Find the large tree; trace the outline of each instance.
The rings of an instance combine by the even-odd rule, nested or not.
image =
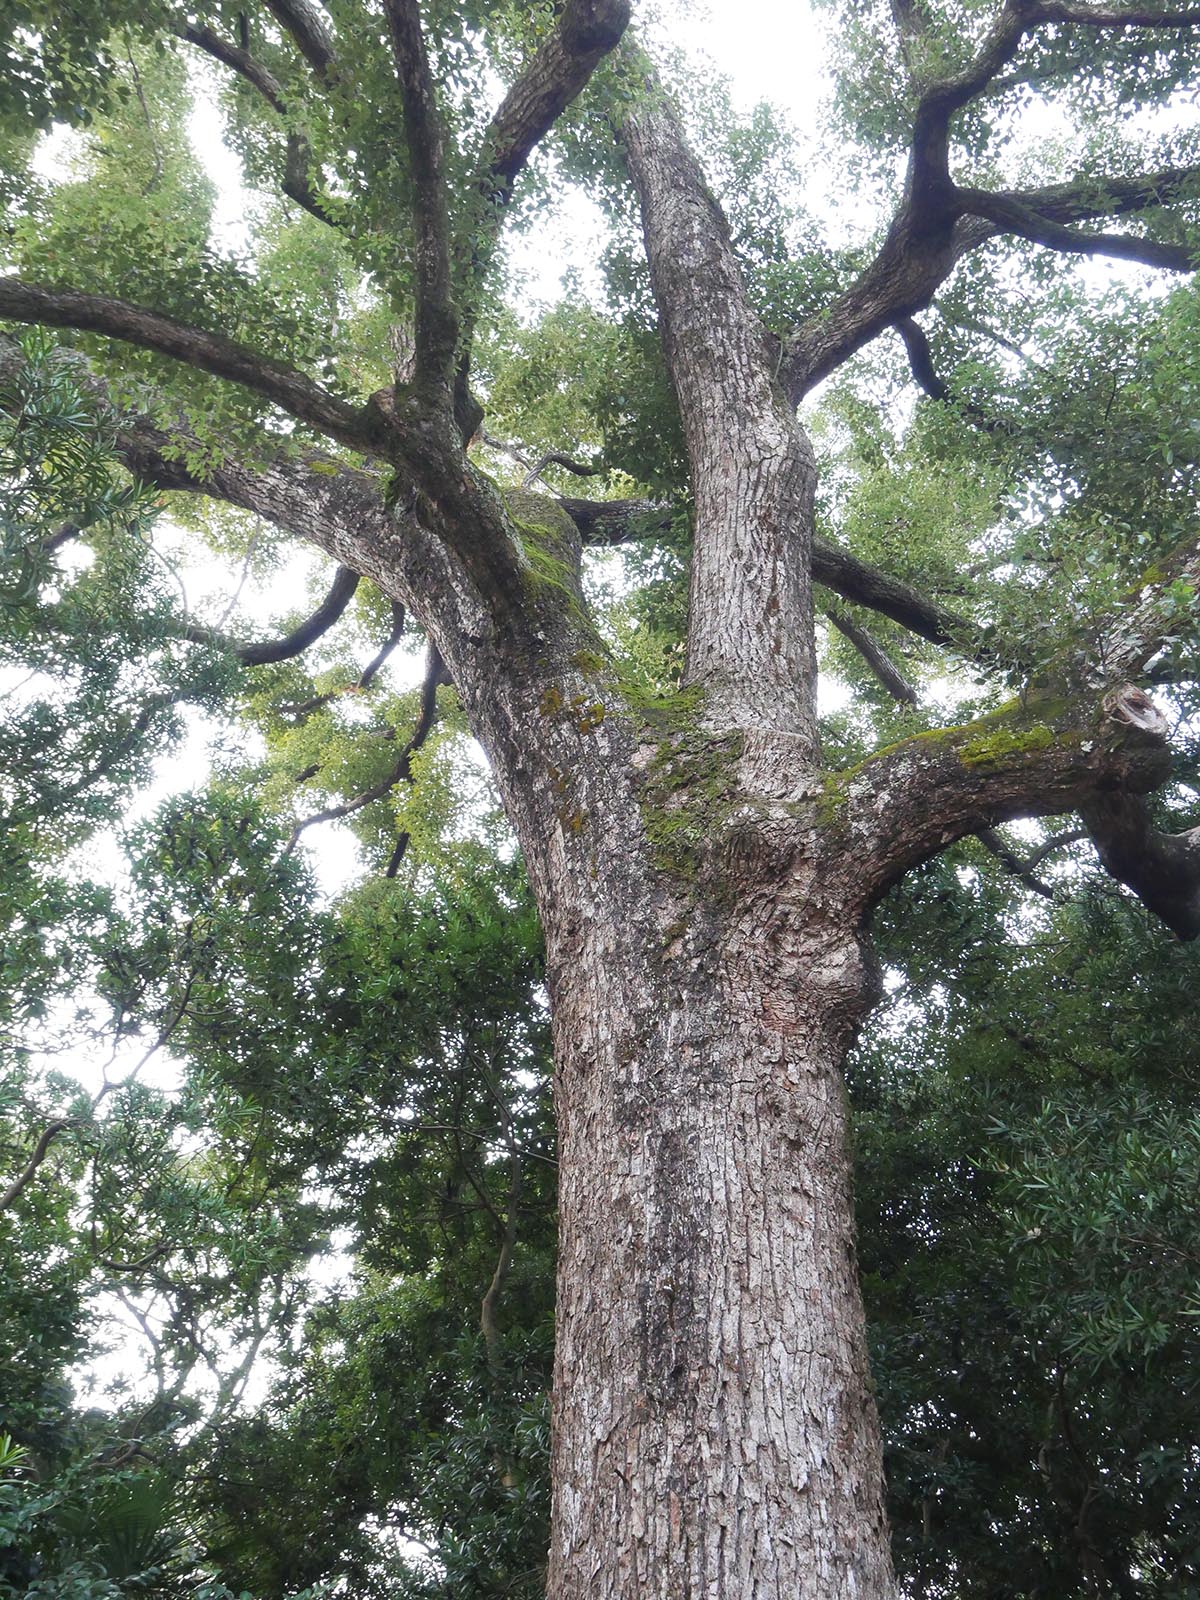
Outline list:
[[[1116,114],[1145,101],[1170,104],[1195,70],[1200,9],[1044,0],[851,7],[829,19],[842,33],[842,114],[862,138],[844,176],[884,185],[904,155],[889,222],[870,249],[783,256],[787,230],[759,217],[733,231],[685,134],[685,117],[630,34],[625,0],[572,0],[542,7],[269,0],[261,7],[28,4],[4,23],[3,136],[18,175],[38,124],[87,118],[124,95],[142,146],[124,161],[125,201],[98,213],[85,185],[7,184],[9,270],[0,280],[0,318],[57,329],[86,355],[123,461],[146,484],[239,507],[332,555],[344,568],[313,622],[277,645],[240,647],[246,661],[285,657],[319,634],[363,574],[416,618],[431,644],[424,712],[394,771],[402,777],[427,731],[438,681],[448,675],[490,763],[523,854],[545,932],[556,1063],[560,1229],[553,1437],[552,1596],[882,1596],[892,1592],[879,1439],[855,1265],[842,1061],[880,989],[867,931],[873,907],[906,873],[953,843],[1012,819],[1077,811],[1107,868],[1183,939],[1200,934],[1200,832],[1167,833],[1148,798],[1172,776],[1168,717],[1145,690],[1152,677],[1188,678],[1200,546],[1185,516],[1147,511],[1148,484],[1126,476],[1087,510],[1062,444],[969,390],[991,310],[1018,273],[1051,302],[1064,291],[1043,259],[1109,257],[1188,274],[1199,172],[1181,139],[1147,170]],[[659,493],[591,501],[501,489],[467,453],[504,386],[495,348],[514,333],[497,301],[504,231],[530,166],[591,184],[617,219],[636,200],[660,343],[646,349],[647,307],[637,265],[615,250],[612,278],[626,281],[625,384],[609,391],[604,459],[538,455],[530,474],[584,467]],[[817,468],[797,407],[880,336],[899,339],[927,397],[1007,463],[973,539],[947,540],[937,595],[816,534]],[[814,581],[859,610],[833,621],[902,701],[914,694],[862,620],[871,612],[993,679],[992,707],[968,722],[894,738],[848,768],[824,764],[818,733]],[[212,253],[178,124],[162,113],[187,52],[228,74],[231,139],[256,184],[275,183],[307,231],[242,265]],[[581,580],[582,547],[654,541],[689,558],[685,653],[680,687],[630,672],[598,625]],[[1021,627],[1031,569],[1053,573],[1102,568],[1071,628]],[[1038,97],[1076,115],[1077,157],[1018,136]],[[25,355],[5,337],[0,375],[18,407]],[[943,308],[949,376],[919,314]],[[1183,370],[1168,318],[1148,357]],[[678,411],[656,407],[656,361],[668,372]],[[844,426],[870,456],[861,398]],[[568,389],[569,328],[549,387]],[[1183,473],[1166,445],[1168,513]],[[1094,411],[1071,420],[1081,453]]]

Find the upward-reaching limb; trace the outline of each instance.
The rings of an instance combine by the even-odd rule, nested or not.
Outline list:
[[[206,25],[187,24],[180,28],[181,36],[211,57],[227,66],[255,88],[276,113],[286,121],[290,114],[288,102],[282,86],[270,71],[249,52]],[[332,210],[322,199],[312,181],[310,152],[307,139],[298,128],[290,127],[286,133],[287,151],[282,187],[285,194],[322,221],[334,224],[337,220]]]
[[[336,74],[336,53],[333,37],[326,22],[319,9],[308,0],[265,0],[268,9],[296,46],[311,68],[318,82],[325,86],[334,81]]]
[[[811,756],[816,750],[815,663],[810,572],[815,467],[807,440],[775,379],[776,360],[765,331],[751,304],[726,224],[660,86],[648,72],[644,92],[623,123],[622,137],[638,196],[667,361],[679,402],[691,465],[695,528],[689,608],[686,679],[705,688],[707,713],[716,725],[756,725],[798,735]]]

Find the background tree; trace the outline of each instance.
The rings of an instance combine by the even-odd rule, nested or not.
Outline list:
[[[865,181],[906,152],[907,176],[881,240],[858,261],[812,247],[804,217],[769,212],[775,228],[725,219],[645,58],[627,46],[577,104],[627,23],[620,4],[570,3],[559,12],[340,6],[324,15],[291,0],[255,17],[175,8],[66,18],[33,10],[10,25],[4,111],[23,121],[102,114],[123,136],[105,145],[104,182],[11,185],[10,273],[0,279],[0,315],[78,334],[89,386],[126,465],[152,486],[232,504],[321,546],[347,566],[309,623],[262,647],[192,622],[160,627],[157,654],[286,661],[342,613],[360,572],[415,615],[432,643],[413,721],[349,749],[328,691],[287,699],[285,671],[254,709],[280,761],[307,744],[304,778],[343,792],[321,815],[357,815],[386,872],[401,871],[413,830],[386,815],[389,796],[423,761],[447,672],[495,770],[544,925],[555,1031],[561,1208],[551,1593],[888,1592],[892,1586],[851,1230],[841,1057],[877,992],[865,924],[887,887],[949,844],[1012,818],[1078,809],[1111,870],[1185,938],[1197,932],[1196,841],[1142,799],[1173,776],[1166,719],[1137,681],[1187,678],[1194,664],[1195,554],[1172,426],[1114,381],[1103,418],[1130,408],[1164,462],[1144,524],[1128,517],[1130,476],[1071,438],[1082,384],[1054,392],[1073,345],[1119,325],[1051,287],[1033,363],[1046,382],[1036,419],[982,378],[982,353],[1020,342],[981,323],[1014,281],[1006,249],[1109,255],[1188,272],[1195,171],[1184,137],[1150,168],[1112,130],[1112,101],[1170,103],[1193,67],[1192,11],[1037,4],[857,13],[845,31],[844,113],[862,139]],[[562,170],[587,175],[614,215],[609,324],[580,310],[573,400],[536,408],[504,437],[532,473],[585,468],[612,497],[589,501],[502,490],[464,455],[489,388],[497,424],[554,346],[555,320],[521,331],[496,306],[499,233],[525,166],[553,129]],[[219,1018],[231,950],[265,997],[282,979],[247,929],[295,879],[288,846],[265,874],[236,788],[166,825],[142,868],[147,902],[182,873],[181,917],[140,926],[103,981],[175,1032],[189,1015]],[[909,668],[934,683],[927,706],[854,613],[833,618],[898,704],[818,745],[812,581],[981,668],[980,691],[936,734],[938,669],[926,651]],[[218,256],[182,129],[184,45],[227,69],[232,137],[253,179],[287,197],[265,212],[246,262]],[[823,502],[796,402],[892,327],[932,404],[912,430],[891,432],[881,376],[864,365],[834,399]],[[580,586],[579,545],[660,538],[649,581],[606,636]],[[1085,153],[1068,180],[1012,137],[1032,92],[1072,98]],[[1098,1551],[1080,1506],[1080,1581],[1140,1582],[1149,1531]],[[774,140],[760,125],[729,161],[748,222]],[[1191,310],[1185,289],[1126,348],[1153,360]],[[8,340],[3,365],[17,426],[31,355]],[[1029,617],[1071,586],[1071,622],[1046,641]],[[690,568],[681,691],[673,683],[681,555]],[[286,1025],[260,1058],[228,1021],[220,1047],[250,1068],[286,1045]],[[302,990],[310,962],[287,934],[281,999]],[[312,1236],[288,1223],[278,1294]],[[631,194],[639,205],[649,276],[629,250]],[[943,287],[947,336],[913,322]],[[509,86],[490,116],[484,71],[493,62]],[[17,586],[28,592],[40,555],[23,540]],[[236,1273],[219,1276],[235,1317],[247,1318]],[[684,524],[660,499],[667,488],[689,504]]]

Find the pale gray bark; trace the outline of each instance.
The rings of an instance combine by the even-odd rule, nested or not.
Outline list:
[[[873,1600],[892,1595],[877,1422],[869,1381],[855,1265],[841,1062],[849,1033],[872,996],[872,976],[852,933],[813,923],[803,874],[782,886],[750,876],[729,913],[668,896],[650,917],[643,907],[609,916],[554,951],[561,1234],[554,1423],[554,1535],[548,1592],[551,1597],[724,1600],[829,1600],[850,1595]]]
[[[695,509],[686,680],[707,690],[708,716],[714,726],[760,725],[797,733],[816,757],[815,662],[810,568],[815,467],[809,442],[776,380],[778,359],[751,305],[723,218],[659,88],[654,84],[623,126],[623,139],[642,210],[643,226],[670,371],[678,395],[691,464]]]

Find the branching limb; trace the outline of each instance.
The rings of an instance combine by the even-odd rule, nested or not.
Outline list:
[[[75,1118],[59,1118],[47,1124],[43,1129],[23,1169],[12,1181],[0,1197],[0,1212],[7,1210],[14,1205],[28,1187],[45,1161],[56,1138],[64,1132],[78,1125]]]
[[[272,641],[237,643],[216,630],[197,625],[188,625],[184,636],[191,641],[219,645],[231,650],[244,665],[262,665],[290,659],[302,653],[327,632],[345,612],[359,584],[359,574],[344,566],[339,566],[329,591],[320,606],[303,622],[285,636]]]
[[[458,607],[472,603],[441,544],[420,527],[401,505],[388,505],[380,476],[318,452],[295,453],[282,449],[276,458],[250,467],[231,457],[213,464],[200,477],[187,469],[184,459],[193,443],[185,434],[169,434],[141,418],[121,418],[116,449],[131,472],[163,490],[198,494],[238,506],[325,551],[340,564],[371,578],[396,605],[408,606],[426,627],[436,620],[451,634],[462,634],[466,618]],[[4,370],[5,342],[0,336],[0,375]],[[384,659],[394,645],[387,643]]]
[[[989,717],[900,743],[838,780],[846,808],[842,824],[846,864],[856,874],[864,910],[904,872],[955,839],[1015,817],[1080,811],[1108,870],[1125,883],[1183,939],[1200,936],[1200,829],[1172,836],[1155,831],[1140,796],[1160,786],[1171,774],[1167,720],[1146,694],[1127,680],[1141,674],[1177,621],[1181,590],[1200,591],[1200,541],[1183,547],[1133,604],[1118,612],[1104,633],[1105,645],[1092,661],[1063,658],[1057,665],[1059,689],[1041,688]]]
[[[180,35],[216,60],[229,67],[254,86],[272,108],[285,120],[289,115],[288,104],[282,87],[272,73],[246,50],[227,40],[207,26],[187,24],[180,27]],[[311,178],[311,152],[304,134],[290,129],[287,133],[286,159],[282,187],[285,194],[320,220],[338,226],[339,221],[323,201]]]
[[[180,36],[237,73],[253,85],[280,116],[287,116],[287,103],[282,87],[272,73],[247,51],[227,40],[207,25],[185,24],[179,27]]]
[[[1020,196],[972,189],[958,189],[956,193],[963,212],[995,223],[997,232],[1013,234],[1057,251],[1074,254],[1101,255],[1138,262],[1161,269],[1182,272],[1194,270],[1200,258],[1191,248],[1136,235],[1110,232],[1083,233],[1030,208]]]
[[[856,281],[817,315],[792,330],[784,342],[780,379],[794,404],[885,328],[924,310],[962,256],[1001,233],[1011,233],[1067,253],[1111,255],[1174,271],[1192,271],[1197,261],[1186,247],[1119,233],[1078,233],[1069,223],[1144,211],[1186,194],[1197,184],[1195,167],[1170,168],[1133,177],[1091,178],[1023,193],[994,194],[955,186],[949,168],[951,119],[993,83],[1029,34],[1049,22],[1084,21],[1104,27],[1177,27],[1200,22],[1200,12],[1191,7],[1159,11],[1037,3],[1033,0],[1006,0],[974,62],[957,75],[925,86],[916,110],[904,199],[876,257]]]
[[[585,463],[558,451],[547,451],[537,458],[532,458],[518,446],[481,431],[478,437],[484,445],[508,456],[524,469],[523,487],[529,488],[535,481],[539,480],[547,467],[557,465],[579,477],[602,476],[607,469],[603,464]]]
[[[1093,175],[1070,182],[1021,191],[1002,192],[999,198],[1011,200],[1050,221],[1064,224],[1134,214],[1200,193],[1200,164],[1162,168],[1136,175]]]
[[[898,703],[914,708],[920,703],[917,693],[895,666],[890,657],[865,629],[861,628],[850,618],[831,608],[826,613],[830,620],[856,648],[879,681]],[[1033,863],[1020,859],[993,827],[978,830],[975,837],[1008,871],[1034,892],[1048,899],[1056,898],[1054,891],[1034,875]],[[1037,856],[1039,862],[1050,851],[1046,849]]]
[[[949,387],[936,371],[928,338],[924,331],[913,318],[900,318],[894,325],[904,345],[912,373],[916,381],[929,397],[939,402],[949,404],[957,403],[963,416],[975,426],[986,432],[997,432],[999,425],[997,419],[990,417],[979,407],[968,401],[956,400]]]
[[[617,46],[629,22],[630,0],[566,0],[551,32],[513,84],[495,114],[484,136],[480,184],[499,212],[508,202],[516,179],[534,149],[586,85],[598,64]]]
[[[1139,690],[1127,688],[1101,706],[1033,699],[964,725],[922,735],[889,748],[839,779],[838,795],[846,807],[840,822],[846,867],[855,875],[860,908],[864,911],[912,867],[957,839],[1020,817],[1080,810],[1102,792],[1141,793],[1161,785],[1170,771],[1165,718],[1140,728],[1120,715],[1123,706],[1153,707]]]
[[[1038,895],[1052,901],[1058,898],[1054,890],[1036,875],[1032,867],[1014,852],[996,829],[986,828],[978,831],[975,836],[988,852],[994,856],[1009,873]]]
[[[267,398],[291,416],[342,443],[361,450],[368,441],[369,431],[364,411],[327,392],[303,374],[223,336],[188,326],[159,312],[102,295],[40,288],[10,276],[0,276],[0,318],[93,333],[128,342],[240,385]]]

